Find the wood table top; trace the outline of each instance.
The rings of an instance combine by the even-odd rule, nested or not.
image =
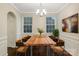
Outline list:
[[[31,46],[44,45],[56,45],[56,42],[55,42],[50,38],[47,36],[41,36],[35,35],[31,37],[25,44],[27,46]]]

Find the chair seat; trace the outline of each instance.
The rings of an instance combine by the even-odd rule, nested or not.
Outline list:
[[[21,39],[17,39],[16,42],[17,43],[21,42]]]
[[[64,52],[63,51],[64,49],[60,47],[54,47],[54,51],[58,53]]]
[[[25,51],[26,51],[28,47],[24,46],[19,46],[21,47],[18,47],[16,51],[20,53],[25,53]]]
[[[58,46],[51,46],[51,49],[53,49],[53,52],[58,54],[63,53],[64,49],[62,47]]]

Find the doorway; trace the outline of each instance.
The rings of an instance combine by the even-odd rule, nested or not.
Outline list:
[[[10,12],[9,12],[7,16],[7,47],[15,47],[16,45],[15,41],[16,39],[16,17],[14,13]]]

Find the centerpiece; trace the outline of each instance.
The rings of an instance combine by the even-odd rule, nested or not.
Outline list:
[[[38,28],[37,27],[38,32],[40,35],[41,37],[41,35],[44,31],[42,29]]]

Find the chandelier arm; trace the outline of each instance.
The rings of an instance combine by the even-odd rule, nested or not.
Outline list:
[[[46,11],[43,7],[42,9],[43,6],[41,2],[40,5],[40,9],[37,9],[36,14],[36,15],[40,15],[41,16],[46,15]]]

